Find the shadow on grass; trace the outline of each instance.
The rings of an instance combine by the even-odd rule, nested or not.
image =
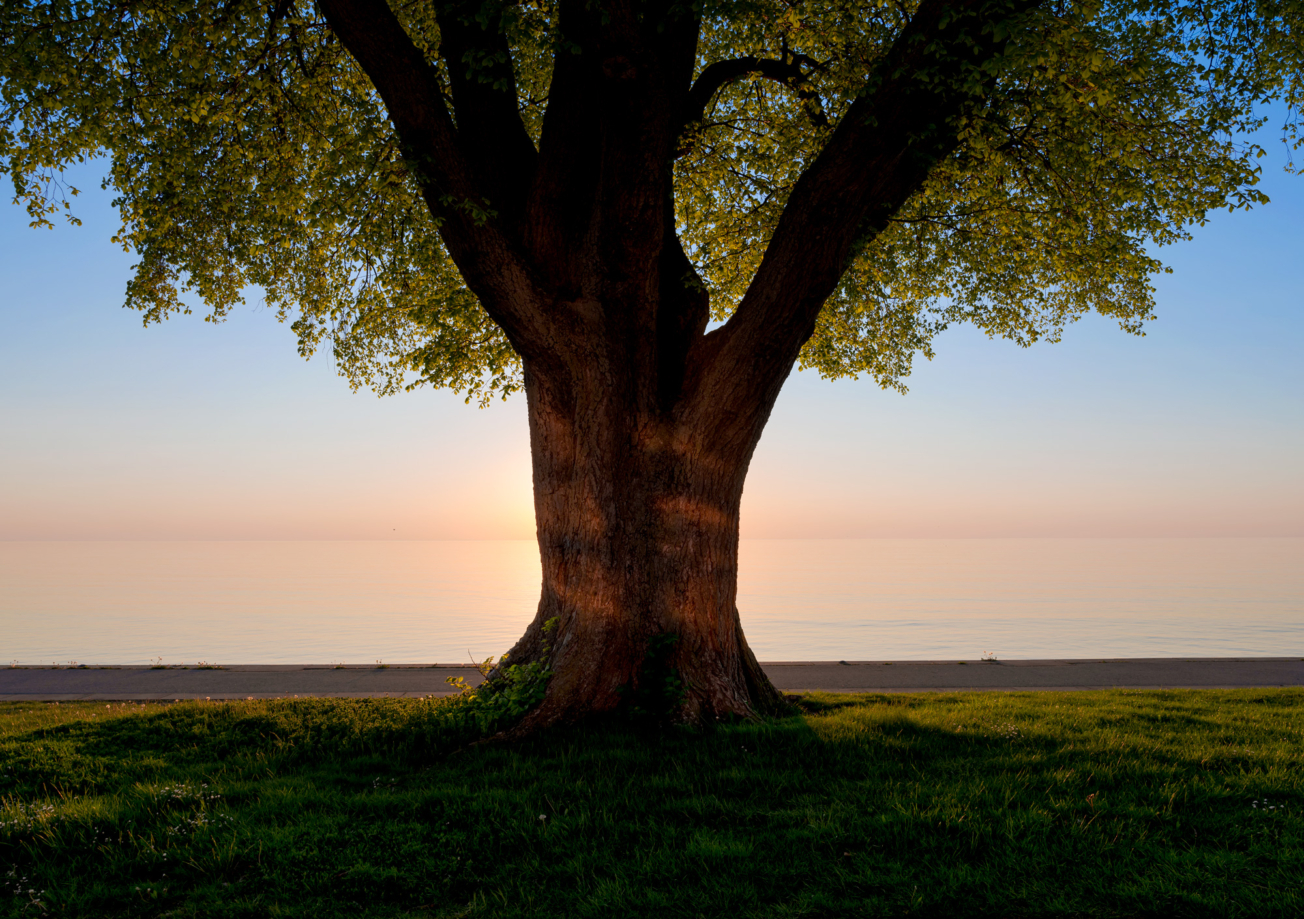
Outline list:
[[[57,813],[0,829],[0,854],[13,861],[55,915],[623,916],[1286,916],[1304,912],[1293,873],[1303,858],[1300,773],[1293,765],[1300,727],[1301,694],[1114,694],[803,696],[801,716],[697,731],[639,729],[619,722],[568,729],[513,745],[468,746],[469,730],[440,705],[356,700],[188,705],[92,723],[80,721],[10,737],[4,748],[6,806],[47,796]]]

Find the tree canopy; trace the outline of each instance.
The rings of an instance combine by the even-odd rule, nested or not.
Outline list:
[[[784,381],[796,364],[898,387],[941,328],[960,321],[1027,346],[1094,310],[1136,333],[1152,315],[1157,253],[1218,208],[1259,204],[1257,146],[1241,140],[1265,98],[1301,102],[1294,7],[1250,0],[396,0],[18,0],[0,7],[0,162],[38,225],[69,204],[60,172],[69,161],[103,156],[124,224],[116,239],[139,257],[126,301],[155,322],[197,300],[218,320],[254,287],[292,323],[305,355],[327,344],[350,380],[388,392],[429,382],[485,399],[521,388],[527,396],[542,584],[536,618],[480,692],[524,716],[520,730],[627,708],[701,722],[780,709],[784,703],[746,644],[736,603],[739,523],[746,471]]]
[[[138,256],[126,303],[154,322],[199,301],[218,320],[255,287],[292,323],[304,355],[328,344],[347,378],[386,393],[427,382],[485,399],[520,387],[520,357],[465,282],[438,233],[441,221],[375,87],[315,4],[294,0],[11,0],[0,9],[0,161],[35,224],[73,213],[64,166],[101,156],[123,225],[115,240]],[[1003,54],[934,79],[969,81],[981,102],[967,111],[956,142],[902,207],[862,234],[799,359],[828,377],[863,374],[898,388],[940,328],[961,321],[1022,344],[1055,337],[1079,315],[1096,310],[1136,333],[1154,310],[1151,276],[1162,267],[1155,248],[1182,238],[1213,209],[1258,204],[1256,148],[1237,136],[1260,123],[1252,105],[1272,96],[1301,101],[1292,9],[1237,0],[1050,0],[1011,5]],[[726,321],[746,292],[792,191],[852,106],[886,78],[883,62],[921,5],[917,0],[707,0],[694,8],[701,24],[674,162],[674,220],[697,283],[709,293],[711,320]],[[549,105],[555,62],[580,53],[558,0],[431,3],[402,0],[391,7],[429,66],[470,156],[502,160],[508,180],[527,185]],[[509,93],[519,126],[488,137],[460,125],[472,110],[487,110]],[[503,216],[491,190],[477,196],[444,189],[441,205],[479,222]]]

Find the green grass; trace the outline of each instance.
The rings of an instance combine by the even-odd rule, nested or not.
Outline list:
[[[514,746],[467,745],[476,735],[456,703],[404,700],[298,700],[160,705],[10,703],[0,707],[0,916],[475,916],[656,917],[1035,916],[1304,916],[1304,690],[804,696],[805,716],[703,732],[650,732],[614,725],[566,731]]]

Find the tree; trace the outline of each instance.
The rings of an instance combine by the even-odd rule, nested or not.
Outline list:
[[[949,323],[968,322],[1024,345],[1054,339],[1083,312],[1098,311],[1136,334],[1152,313],[1153,248],[1181,238],[1212,209],[1256,204],[1254,146],[1235,143],[1234,132],[1256,124],[1252,103],[1288,89],[1280,63],[1295,45],[1282,11],[1262,4],[1144,0],[322,0],[14,0],[0,11],[3,166],[38,226],[70,205],[59,175],[67,162],[104,155],[124,225],[115,240],[139,256],[126,298],[150,322],[190,309],[189,291],[219,320],[253,286],[292,323],[304,355],[328,343],[343,373],[384,393],[431,383],[483,400],[524,389],[528,405],[543,589],[537,616],[509,658],[552,675],[526,725],[541,725],[658,697],[688,720],[765,712],[783,704],[746,645],[735,606],[739,510],[747,466],[783,382],[797,363],[832,377],[861,374],[900,389],[914,357]]]

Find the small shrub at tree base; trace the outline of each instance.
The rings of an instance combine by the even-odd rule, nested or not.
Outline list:
[[[507,664],[509,655],[504,654],[495,668],[492,657],[477,665],[483,681],[474,688],[461,677],[447,676],[445,681],[459,691],[482,729],[488,730],[496,726],[506,726],[518,720],[542,701],[552,672],[547,667],[548,656],[551,649],[550,635],[557,627],[557,619],[550,619],[542,627],[544,640],[539,657],[525,664]]]

